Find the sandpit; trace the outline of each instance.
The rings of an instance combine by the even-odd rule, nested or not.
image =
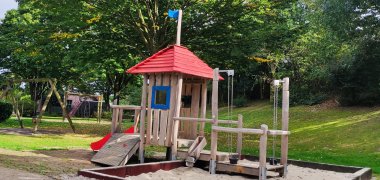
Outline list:
[[[125,179],[132,180],[161,180],[159,179],[166,180],[193,180],[197,179],[212,180],[218,180],[220,179],[231,180],[252,179],[252,177],[236,175],[221,174],[217,174],[213,175],[209,174],[207,170],[205,170],[198,168],[181,167],[168,171],[160,170],[153,173],[147,173],[141,174],[137,176],[130,176]],[[330,179],[339,180],[344,180],[351,179],[352,173],[342,173],[331,171],[321,170],[301,167],[293,165],[289,165],[288,170],[289,172],[286,179],[293,180],[332,180]],[[285,179],[279,177],[270,177],[271,173],[268,171],[268,179],[275,179],[273,180]]]

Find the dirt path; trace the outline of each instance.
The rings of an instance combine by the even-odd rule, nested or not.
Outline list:
[[[52,178],[49,178],[49,177],[33,173],[25,172],[27,171],[13,169],[2,167],[0,165],[0,171],[1,179],[21,180],[47,180]]]
[[[92,168],[97,167],[89,161],[92,156],[93,152],[89,150],[82,149],[64,150],[35,151],[17,151],[2,149],[0,149],[0,166],[13,169],[17,169],[15,175],[18,170],[24,171],[41,175],[44,177],[55,179],[72,179],[76,175],[78,170],[86,168]],[[12,178],[4,178],[7,179],[14,179]]]

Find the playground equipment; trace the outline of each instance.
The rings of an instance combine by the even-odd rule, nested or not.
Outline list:
[[[111,131],[116,136],[121,130],[121,125],[123,110],[135,110],[135,129],[139,124],[139,141],[134,140],[129,147],[120,157],[121,165],[127,162],[127,158],[137,150],[134,145],[138,142],[139,156],[140,163],[144,163],[144,147],[149,146],[162,146],[167,147],[167,158],[174,160],[178,158],[185,159],[187,166],[193,166],[197,160],[210,161],[209,169],[212,174],[218,172],[232,172],[258,176],[262,179],[266,179],[266,170],[277,172],[282,176],[286,176],[287,157],[288,127],[288,117],[289,79],[285,78],[280,81],[283,85],[282,130],[269,130],[267,125],[261,125],[261,129],[243,128],[243,116],[239,115],[237,120],[232,120],[230,116],[228,120],[221,120],[218,116],[218,82],[223,79],[219,74],[219,69],[212,69],[185,47],[177,45],[172,45],[162,50],[128,70],[127,73],[140,74],[144,77],[143,81],[141,106],[117,105],[112,105],[113,117]],[[241,155],[243,134],[255,134],[260,135],[259,162],[252,162],[252,164],[243,164],[239,162],[232,164],[228,161],[232,152],[217,152],[218,132],[237,133],[237,150],[236,154]],[[266,161],[267,135],[276,136],[282,136],[281,144],[281,165],[269,165]],[[212,79],[212,119],[206,118],[207,84]],[[205,145],[207,144],[204,131],[205,123],[210,123],[212,126],[210,151],[204,150]],[[112,142],[112,137],[102,149],[106,148],[111,149],[107,146]],[[103,159],[111,159],[112,153],[107,156]],[[229,127],[219,126],[226,123]],[[126,140],[128,144],[131,140]],[[246,156],[242,155],[240,159]]]
[[[113,113],[111,132],[116,138],[120,129],[123,109],[135,110],[135,123],[139,122],[139,141],[131,140],[126,142],[138,143],[140,163],[144,163],[144,150],[146,146],[163,146],[167,148],[167,159],[171,159],[175,164],[164,162],[152,166],[163,168],[169,167],[163,164],[171,164],[175,166],[180,166],[181,162],[176,162],[177,158],[185,159],[186,165],[192,167],[197,160],[209,161],[209,172],[214,175],[217,171],[224,172],[231,172],[258,176],[260,180],[266,178],[267,171],[279,172],[279,176],[286,176],[287,170],[288,135],[291,134],[288,130],[289,90],[289,78],[277,82],[283,82],[282,130],[269,130],[267,125],[261,125],[261,129],[243,128],[243,118],[240,114],[237,121],[231,120],[232,108],[232,102],[228,102],[229,120],[221,120],[218,116],[218,82],[223,79],[219,74],[219,69],[212,69],[188,49],[180,45],[182,11],[178,10],[178,19],[177,38],[176,45],[172,45],[160,51],[126,71],[131,74],[141,74],[143,78],[141,101],[141,106],[111,106]],[[218,132],[238,133],[237,146],[237,153],[241,159],[246,156],[241,155],[243,133],[260,135],[259,162],[252,162],[252,164],[230,163],[228,160],[233,154],[217,151]],[[281,136],[281,165],[268,165],[266,161],[267,135]],[[206,118],[207,93],[207,83],[212,79],[212,119]],[[203,150],[207,143],[204,131],[205,123],[211,123],[211,151]],[[129,147],[121,156],[124,164],[128,161],[128,156],[138,149]],[[101,150],[115,143],[110,140]],[[103,159],[113,158],[112,153]],[[228,75],[233,75],[233,71],[227,71]],[[229,127],[219,126],[227,123]],[[232,124],[237,127],[233,129]]]
[[[44,78],[37,78],[35,79],[11,79],[7,81],[7,88],[3,90],[2,94],[0,98],[1,99],[6,96],[11,89],[12,91],[12,86],[16,83],[23,83],[21,82],[28,83],[46,83],[51,86],[50,87],[47,94],[46,98],[42,106],[39,110],[39,111],[38,115],[33,118],[34,120],[34,132],[37,132],[39,124],[45,111],[48,104],[53,93],[53,91],[62,109],[62,111],[68,120],[69,124],[72,129],[74,133],[75,132],[75,128],[70,117],[67,112],[63,102],[62,101],[61,97],[58,92],[56,88],[57,81],[56,79]],[[20,123],[21,122],[22,122],[20,114],[18,109],[16,109],[16,115]],[[12,97],[13,101],[13,103],[16,103],[14,99],[14,97]],[[38,104],[40,104],[42,99],[39,99],[40,103]]]
[[[91,101],[87,100],[92,98],[96,99],[97,105],[97,121],[100,122],[101,120],[102,109],[103,95],[87,94],[77,93],[66,91],[64,95],[64,99],[65,107],[69,106],[68,105],[68,101],[71,101],[71,109],[68,115],[71,117],[73,117],[81,106],[83,105],[87,105],[89,107],[86,107],[83,109],[88,111],[87,114],[89,118],[91,111],[91,105],[88,103]],[[63,114],[63,118],[65,119],[66,114]],[[84,113],[81,114],[85,114],[85,111]],[[86,101],[87,103],[87,104],[85,103]]]

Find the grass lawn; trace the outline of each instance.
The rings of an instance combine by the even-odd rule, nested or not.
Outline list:
[[[39,134],[31,136],[21,135],[14,135],[0,134],[0,148],[15,150],[38,150],[59,149],[82,148],[89,148],[90,143],[100,139],[103,136],[110,132],[110,121],[102,121],[99,125],[95,119],[73,119],[74,125],[76,129],[77,134],[73,134],[68,122],[62,122],[62,117],[44,117],[40,125],[39,129],[60,132],[59,134]],[[0,123],[0,128],[19,128],[19,124],[15,117],[10,118],[6,122]],[[23,118],[23,123],[26,128],[33,128],[33,124],[31,118]],[[128,122],[127,121],[124,125],[125,129],[134,123]]]
[[[380,108],[334,107],[327,108],[321,107],[298,106],[290,108],[290,121],[289,128],[291,132],[289,143],[289,158],[310,161],[347,165],[368,167],[372,168],[376,176],[380,176]],[[0,148],[19,150],[27,150],[82,147],[88,148],[90,142],[98,139],[106,134],[110,131],[110,121],[103,121],[100,125],[93,119],[73,119],[74,123],[77,130],[77,134],[72,134],[68,122],[62,122],[61,117],[48,117],[43,119],[40,129],[68,132],[64,135],[46,135],[32,136],[0,135]],[[267,101],[263,102],[256,102],[247,107],[234,109],[233,114],[235,120],[238,113],[244,115],[244,127],[251,128],[259,128],[261,124],[267,124],[272,130],[273,115],[272,104]],[[251,135],[244,135],[243,148],[243,153],[257,155],[259,137]],[[236,140],[231,141],[234,147],[230,150],[228,133],[219,133],[219,137],[218,150],[227,151],[234,151],[236,144]],[[0,123],[0,128],[20,127],[13,117],[4,123]],[[269,136],[268,149],[268,156],[272,156],[272,138]],[[220,119],[226,119],[227,111],[225,108],[220,108]],[[276,139],[276,155],[279,156],[280,137]],[[24,121],[25,127],[33,127],[30,119],[26,118]],[[210,131],[210,125],[206,125],[206,131],[209,137]],[[132,125],[131,121],[124,124],[125,129]],[[279,122],[281,122],[281,110],[279,110]],[[231,136],[235,139],[236,135]]]
[[[290,116],[289,129],[291,132],[289,139],[289,159],[295,159],[309,161],[329,163],[345,165],[371,167],[376,176],[380,176],[380,108],[346,107],[321,108],[306,106],[290,107]],[[244,108],[234,108],[233,115],[242,114],[244,117],[244,127],[255,128],[259,128],[261,124],[267,124],[271,130],[273,122],[273,115],[272,104],[265,102],[259,102]],[[243,149],[244,154],[257,154],[259,136],[244,136]],[[268,156],[272,156],[272,137],[268,137]],[[279,158],[280,146],[280,138],[276,139],[276,154]],[[220,119],[226,119],[227,111],[222,108],[219,115]],[[219,142],[229,142],[229,134],[224,134]],[[281,128],[281,109],[279,109],[279,123],[278,128]],[[228,146],[220,147],[221,150],[230,151]],[[218,145],[228,144],[228,143],[218,143]]]

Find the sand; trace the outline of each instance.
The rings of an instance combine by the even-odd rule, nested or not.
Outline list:
[[[149,173],[141,174],[138,176],[134,176],[128,177],[125,179],[132,180],[191,180],[201,179],[206,180],[233,180],[252,179],[252,177],[236,175],[220,174],[212,175],[207,172],[209,171],[197,168],[181,167],[168,171],[160,170],[153,173]],[[351,173],[341,173],[330,171],[314,169],[300,167],[292,165],[288,165],[288,170],[289,172],[287,178],[273,177],[268,177],[268,179],[281,180],[279,179],[300,180],[344,180],[351,179]]]

